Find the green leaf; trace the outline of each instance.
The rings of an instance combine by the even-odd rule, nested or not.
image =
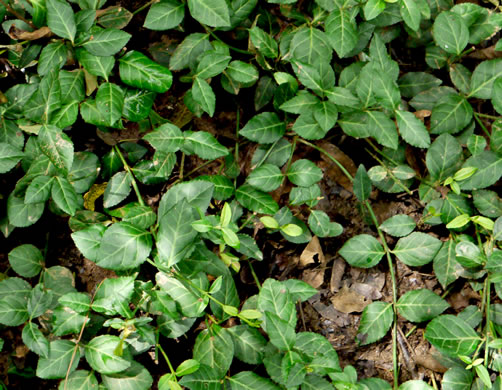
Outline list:
[[[150,233],[125,222],[120,222],[114,224],[105,231],[101,244],[99,248],[96,262],[100,267],[115,270],[123,270],[135,268],[143,263],[150,253],[152,245],[152,241]]]
[[[74,153],[73,143],[69,137],[58,128],[52,125],[43,125],[39,131],[38,138],[40,150],[47,156],[57,169],[65,174],[69,172],[73,163]]]
[[[376,238],[367,234],[360,234],[349,239],[342,247],[339,252],[342,257],[351,265],[355,267],[366,268],[370,268],[378,264],[385,253],[381,245]]]
[[[162,93],[166,92],[172,86],[172,74],[167,68],[153,61],[140,52],[134,51],[130,51],[119,60],[119,69],[121,81],[130,86],[155,92]]]
[[[161,31],[174,28],[180,24],[183,20],[185,12],[184,7],[184,3],[173,0],[164,0],[158,3],[154,3],[150,8],[148,12],[144,23],[144,27],[153,30]]]
[[[288,179],[293,183],[299,186],[304,187],[308,187],[318,182],[322,179],[323,175],[322,170],[309,160],[305,159],[299,159],[294,162],[290,167],[287,173]]]
[[[102,83],[99,88],[96,95],[96,104],[107,126],[113,126],[122,116],[124,100],[124,92],[118,85],[111,83]]]
[[[24,327],[22,333],[22,339],[24,343],[30,350],[44,358],[49,358],[49,341],[45,338],[43,334],[39,329],[38,325],[28,321]]]
[[[253,170],[248,176],[246,181],[252,186],[262,191],[266,192],[270,192],[275,190],[282,184],[284,176],[280,169],[276,165],[268,164],[264,164],[259,167]]]
[[[102,27],[109,28],[122,29],[128,25],[133,16],[133,14],[123,7],[119,5],[111,6],[103,10],[105,12],[99,16],[97,21]]]
[[[468,44],[469,36],[469,31],[463,19],[455,13],[448,11],[442,11],[437,17],[434,22],[432,33],[436,44],[447,53],[459,55]]]
[[[27,309],[27,303],[25,299],[16,294],[17,295],[13,295],[5,297],[0,302],[0,324],[8,326],[18,326],[24,323],[29,319],[29,315]]]
[[[91,301],[89,296],[84,293],[80,293],[74,292],[72,293],[68,293],[59,298],[59,303],[64,306],[76,311],[80,313],[89,311],[91,305]]]
[[[275,113],[269,112],[265,112],[254,116],[239,132],[239,134],[255,142],[262,144],[267,144],[272,143],[280,139],[283,135],[285,131],[285,123],[281,121]]]
[[[364,308],[361,318],[358,330],[357,337],[359,345],[366,345],[377,341],[385,336],[392,324],[393,320],[392,304],[384,302],[374,302]]]
[[[130,315],[129,303],[134,291],[134,278],[123,276],[124,277],[111,278],[105,279],[100,288],[97,292],[94,300],[92,303],[92,309],[97,312],[103,313],[110,316],[118,314],[129,317]]]
[[[420,26],[421,16],[421,12],[419,6],[415,0],[400,0],[400,13],[404,21],[409,28],[414,31],[418,31]]]
[[[317,289],[316,289],[307,283],[300,280],[293,279],[289,279],[284,282],[294,302],[299,301],[303,302],[307,300],[318,293]]]
[[[431,142],[429,134],[423,122],[416,117],[413,113],[405,111],[395,110],[396,119],[397,123],[401,137],[408,143],[413,146],[421,148],[428,148]]]
[[[463,168],[470,167],[477,168],[476,172],[471,176],[465,180],[464,180],[459,183],[461,190],[470,190],[486,188],[497,182],[502,175],[502,160],[493,152],[489,150],[486,150],[476,155],[471,157],[464,163]]]
[[[180,129],[176,126],[172,124],[167,123],[162,125],[156,129],[142,138],[147,141],[157,150],[165,152],[176,152],[180,148],[184,141],[184,136]]]
[[[265,311],[266,324],[265,328],[269,336],[271,343],[281,351],[289,351],[294,345],[296,341],[296,336],[294,327],[287,321],[282,319],[274,313],[269,312]]]
[[[62,105],[61,96],[61,89],[57,70],[54,69],[44,76],[39,84],[37,89],[28,100],[23,108],[25,116],[34,121],[41,123],[48,123],[52,117],[53,113],[59,109]]]
[[[379,0],[370,0],[368,1],[367,1],[364,7],[364,15],[366,20],[371,20],[375,18],[382,13],[385,9],[385,1]]]
[[[437,78],[429,73],[421,72],[410,72],[403,75],[398,81],[399,87],[403,96],[407,98],[412,98],[422,92],[429,90],[442,84],[442,80]]]
[[[214,192],[213,197],[217,200],[221,201],[225,200],[229,198],[233,195],[235,189],[233,183],[230,179],[225,176],[219,175],[205,175],[201,176],[197,176],[197,180],[202,180],[210,182],[214,185]]]
[[[58,207],[66,213],[72,216],[74,215],[76,210],[80,207],[77,193],[69,181],[63,177],[55,176],[53,182],[51,189],[51,194],[52,198]]]
[[[293,68],[300,82],[306,87],[311,89],[317,93],[322,94],[323,89],[323,85],[321,76],[319,70],[315,66],[295,61],[293,64]]]
[[[276,41],[268,34],[259,27],[253,26],[249,31],[249,36],[253,45],[266,57],[270,58],[274,58],[278,56],[278,45]]]
[[[296,325],[296,310],[294,302],[291,298],[288,290],[283,283],[270,278],[265,280],[258,296],[258,309],[263,312],[269,312],[275,314],[281,319],[293,325]]]
[[[25,204],[23,199],[15,196],[14,193],[11,193],[8,198],[7,203],[7,213],[10,224],[16,227],[26,227],[32,225],[38,221],[42,215],[44,210],[44,203]]]
[[[343,106],[357,108],[361,106],[361,103],[357,97],[353,95],[349,89],[340,87],[335,87],[331,89],[324,92],[327,97],[330,101],[338,106]]]
[[[478,190],[472,192],[473,198],[473,202],[475,206],[481,214],[487,217],[493,218],[497,218],[502,215],[502,200],[498,197],[497,193],[493,191],[483,190]]]
[[[199,57],[205,52],[210,50],[214,50],[213,46],[209,43],[209,34],[195,33],[187,36],[180,45],[178,45],[170,60],[169,64],[170,70],[180,70],[190,66],[191,68],[197,66]]]
[[[42,76],[46,75],[48,72],[54,68],[61,69],[67,61],[67,48],[63,41],[59,41],[57,42],[51,43],[44,47],[41,52],[37,68],[38,73]]]
[[[211,160],[228,155],[228,149],[221,145],[211,133],[204,131],[186,131],[183,133],[185,139],[183,147],[184,149],[192,154],[195,154],[201,158]]]
[[[178,383],[192,390],[221,390],[221,379],[219,374],[218,369],[212,368],[206,365],[201,364],[199,370],[192,374],[187,375],[182,378]]]
[[[456,356],[463,355],[468,356],[472,354],[475,350],[480,341],[478,334],[463,320],[453,315],[442,315],[429,322],[426,328],[425,337],[432,345],[443,353],[450,356]]]
[[[250,210],[258,213],[269,214],[275,214],[279,208],[277,204],[269,194],[265,193],[245,184],[240,187],[236,189],[236,193],[235,195],[238,202],[244,207]]]
[[[211,331],[207,330],[203,330],[197,337],[193,349],[193,358],[200,362],[202,365],[206,365],[214,369],[219,377],[222,378],[228,370],[232,362],[234,355],[234,346],[232,338],[227,329],[215,325],[211,327]]]
[[[249,371],[243,371],[227,379],[231,386],[231,390],[250,390],[254,389],[267,390],[279,390],[279,387],[274,384],[273,382],[258,375],[253,372]]]
[[[227,329],[228,330],[233,339],[235,351],[235,357],[248,364],[261,364],[263,360],[264,351],[267,344],[266,340],[258,330],[247,325],[238,325]]]
[[[101,244],[102,237],[106,229],[106,227],[100,224],[94,224],[76,232],[72,233],[72,238],[80,252],[88,259],[95,262],[97,259],[100,244]]]
[[[473,377],[473,373],[470,371],[460,367],[452,367],[443,375],[442,386],[445,390],[470,390],[472,385]]]
[[[104,207],[109,208],[114,207],[125,199],[130,194],[131,190],[132,176],[128,173],[123,171],[114,175],[108,183],[105,190],[103,203]]]
[[[18,246],[9,252],[8,259],[11,266],[16,273],[26,278],[34,277],[39,274],[44,264],[44,260],[42,254],[38,248],[30,244],[25,244]]]
[[[442,243],[440,240],[428,234],[420,232],[414,232],[408,236],[400,239],[392,251],[400,261],[409,266],[420,266],[431,262],[441,247]]]
[[[231,59],[231,56],[223,55],[215,51],[209,51],[202,55],[198,64],[197,69],[197,77],[203,79],[207,79],[216,76],[224,71],[228,65]]]
[[[123,208],[126,209],[122,220],[125,222],[128,222],[142,229],[147,229],[155,223],[156,219],[156,215],[150,207],[145,205],[140,205],[136,203],[130,203]]]
[[[0,141],[0,173],[5,173],[9,171],[16,166],[19,161],[24,157],[24,153],[9,144]]]
[[[421,380],[410,380],[408,381],[403,383],[399,386],[398,390],[431,390],[434,388],[430,386],[425,382]]]
[[[330,43],[340,58],[344,57],[352,51],[358,42],[358,33],[356,24],[351,14],[347,8],[336,7],[329,15],[325,22],[325,30],[330,42]]]
[[[36,376],[43,379],[60,379],[65,378],[67,372],[72,372],[77,368],[80,358],[80,350],[73,341],[67,340],[55,340],[50,342],[49,349],[49,355],[47,358],[42,356],[39,358],[36,372]]]
[[[229,63],[226,69],[226,74],[232,79],[240,83],[247,84],[251,84],[257,81],[259,77],[258,71],[254,65],[243,62],[243,61],[236,60]]]
[[[59,128],[65,128],[74,124],[77,121],[79,103],[80,102],[74,101],[70,103],[62,106],[60,110],[55,113],[50,122],[52,124]]]
[[[114,66],[115,62],[115,58],[112,56],[97,56],[90,53],[84,49],[77,49],[76,53],[78,60],[85,70],[91,74],[96,76],[103,77],[107,81],[110,74]],[[61,89],[64,91],[64,88]],[[82,87],[83,90],[83,84]]]
[[[482,99],[488,99],[492,98],[492,93],[493,85],[496,79],[502,76],[502,58],[498,58],[493,60],[486,60],[482,62],[474,69],[471,81],[469,97],[476,97]]]
[[[280,109],[289,113],[297,114],[301,114],[311,112],[319,103],[319,99],[311,93],[304,90],[300,90],[295,97],[291,98],[280,106]]]
[[[202,109],[212,117],[214,113],[216,102],[216,97],[211,87],[203,78],[195,77],[193,82],[192,89],[192,94],[195,100],[202,108]]]
[[[109,29],[100,29],[92,33],[91,39],[82,45],[88,52],[96,56],[101,56],[106,57],[111,56],[117,53],[127,44],[131,37],[129,33],[116,29],[111,28]],[[127,53],[125,57],[136,52],[132,51]]]
[[[85,357],[91,368],[102,374],[109,374],[118,373],[128,368],[131,364],[131,362],[118,354],[118,346],[124,342],[119,337],[110,335],[102,335],[92,339],[85,347]]]
[[[448,134],[442,134],[433,142],[426,155],[426,164],[430,174],[431,174],[433,180],[442,181],[446,178],[454,173],[461,157],[462,153],[462,148],[458,141],[452,136]]]
[[[26,311],[26,302],[32,288],[29,283],[22,279],[17,277],[10,277],[1,281],[0,282],[0,295],[1,301],[7,300],[12,297],[17,297],[20,301],[24,302],[25,309]]]
[[[77,312],[70,308],[59,306],[53,310],[53,323],[54,327],[53,332],[55,336],[62,336],[72,334],[79,334],[82,328],[88,320],[86,316]]]
[[[298,117],[292,129],[300,136],[308,140],[315,140],[324,138],[326,133],[321,127],[318,122],[314,117],[313,112],[309,112],[303,114]]]
[[[472,119],[473,113],[472,107],[464,97],[456,94],[450,94],[440,99],[433,109],[431,116],[431,134],[453,133],[451,134],[458,133],[468,125]]]
[[[322,130],[326,132],[333,128],[335,124],[338,117],[338,111],[335,104],[334,104],[329,101],[322,101],[314,107],[314,111],[313,113],[314,117],[319,125],[322,129]]]
[[[455,242],[452,240],[448,240],[442,244],[442,246],[434,258],[433,263],[433,268],[437,278],[440,283],[445,290],[448,285],[455,281],[462,271],[463,269],[461,265],[456,261],[455,248]]]
[[[68,39],[73,43],[76,33],[76,29],[75,16],[71,7],[66,1],[56,0],[46,0],[47,14],[47,24],[52,32],[60,37]]]
[[[153,383],[153,379],[148,370],[143,366],[133,360],[130,367],[120,373],[114,374],[103,375],[103,382],[108,390],[120,390],[125,388],[139,390],[150,390]]]
[[[343,231],[343,227],[339,223],[331,222],[328,215],[324,211],[318,210],[312,210],[309,216],[308,221],[309,226],[312,231],[316,236],[321,237],[332,237],[340,235]]]
[[[93,390],[98,388],[98,382],[93,372],[88,371],[84,370],[76,370],[69,376],[66,385],[68,389],[89,390]],[[61,381],[58,390],[64,390],[65,385],[65,381]]]
[[[100,169],[98,157],[94,154],[90,152],[76,152],[74,156],[74,161],[68,176],[68,180],[73,186],[76,192],[80,194],[88,191],[91,186],[97,178]]]
[[[394,122],[386,115],[382,112],[378,111],[368,111],[364,113],[366,118],[365,120],[367,128],[368,134],[376,139],[377,142],[384,146],[394,149],[398,148],[398,134]]]
[[[154,101],[156,97],[156,93],[144,90],[128,89],[126,91],[122,115],[127,119],[134,122],[138,122],[148,117],[151,111]]]
[[[406,236],[412,232],[416,226],[415,220],[409,216],[405,214],[398,214],[388,219],[380,225],[380,229],[389,234],[395,237],[401,237]]]
[[[419,289],[417,290],[409,291],[399,298],[397,305],[400,314],[409,321],[414,322],[421,322],[429,320],[439,315],[450,306],[444,299],[427,289]]]
[[[466,268],[475,268],[480,266],[484,263],[486,259],[480,252],[479,248],[473,243],[466,241],[460,241],[455,247],[456,261]]]
[[[28,299],[28,303],[27,307],[30,319],[38,317],[45,313],[51,306],[52,302],[53,292],[49,289],[46,290],[42,284],[37,284],[31,291]]]
[[[365,168],[362,164],[358,167],[353,183],[353,191],[359,201],[362,202],[368,200],[371,193],[371,181]]]
[[[472,75],[471,71],[462,65],[457,63],[451,65],[449,71],[452,82],[458,90],[465,94],[469,94],[470,90],[471,81]]]
[[[191,16],[199,22],[212,27],[230,27],[230,17],[227,3],[223,0],[189,0],[188,5]]]

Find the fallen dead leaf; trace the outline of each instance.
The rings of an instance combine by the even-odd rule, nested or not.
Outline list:
[[[305,268],[307,265],[315,263],[315,258],[317,255],[317,259],[323,267],[326,263],[326,260],[321,246],[319,240],[315,235],[311,240],[307,245],[301,254],[299,264],[300,268]]]
[[[419,119],[423,121],[424,119],[431,116],[431,111],[429,110],[419,110],[413,113],[418,119]]]
[[[331,301],[336,310],[345,313],[362,312],[365,307],[371,303],[371,300],[368,300],[362,295],[344,285],[340,291],[340,292],[335,295],[331,298]]]
[[[322,142],[319,146],[325,150],[334,158],[344,167],[345,167],[350,174],[354,177],[357,170],[356,166],[352,159],[348,156],[340,149],[336,146],[328,142]],[[325,173],[332,178],[335,182],[339,184],[347,190],[352,192],[352,183],[331,159],[323,154],[321,154],[321,157],[327,167]]]
[[[46,26],[36,30],[32,32],[25,31],[18,28],[14,25],[12,25],[9,30],[9,35],[12,39],[19,40],[26,40],[30,41],[39,39],[51,36],[52,34],[51,30]]]
[[[340,258],[336,258],[334,262],[332,268],[332,270],[330,282],[330,290],[332,293],[340,291],[339,290],[341,285],[341,281],[344,273],[346,264],[344,260]]]
[[[319,288],[323,283],[324,281],[324,277],[325,269],[323,268],[317,268],[315,269],[309,269],[304,271],[302,275],[302,280],[310,285],[315,288]]]

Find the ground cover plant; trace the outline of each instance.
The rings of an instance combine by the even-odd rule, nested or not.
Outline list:
[[[482,389],[502,386],[502,202],[498,194],[502,165],[502,48],[497,39],[502,22],[498,1],[453,3],[447,0],[297,0],[166,0],[145,2],[93,0],[0,0],[0,76],[0,226],[2,232],[0,298],[1,373],[4,388],[113,389],[391,389]],[[389,356],[389,364],[362,366],[357,355]],[[364,297],[354,291],[371,286],[372,275],[380,275],[380,289]],[[329,293],[335,312],[329,317],[322,301]],[[417,353],[425,344],[432,361],[421,362]]]

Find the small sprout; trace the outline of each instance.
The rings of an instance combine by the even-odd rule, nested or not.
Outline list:
[[[235,232],[228,228],[224,227],[220,230],[222,230],[222,235],[225,242],[225,243],[231,247],[238,249],[240,248],[240,241],[238,237]]]
[[[469,219],[476,224],[477,224],[488,230],[492,231],[494,227],[494,222],[490,219],[486,217],[480,216],[474,216]]]
[[[222,305],[222,308],[224,312],[231,316],[237,316],[239,313],[238,308],[237,308],[233,306],[226,305]]]
[[[226,227],[230,223],[232,215],[232,213],[230,205],[227,203],[225,203],[222,210],[220,220],[220,224],[222,228]]]
[[[205,233],[211,230],[212,230],[213,226],[211,224],[208,220],[203,219],[201,220],[195,221],[191,223],[191,225],[197,232],[201,233]]]
[[[478,168],[474,167],[465,167],[456,172],[453,178],[456,181],[460,181],[465,180],[470,177],[476,172]]]
[[[467,214],[463,214],[459,216],[458,216],[448,223],[446,226],[449,229],[456,229],[460,228],[464,226],[468,223],[470,222],[470,216]]]
[[[269,216],[262,216],[264,217],[260,217],[260,220],[266,228],[273,229],[277,229],[280,227],[279,224],[273,217]]]
[[[290,236],[295,237],[299,236],[302,234],[303,230],[300,226],[293,224],[288,224],[281,226],[281,231]]]

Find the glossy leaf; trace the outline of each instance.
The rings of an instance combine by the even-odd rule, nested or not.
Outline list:
[[[339,252],[342,257],[352,266],[364,268],[370,268],[378,264],[385,253],[380,243],[372,236],[365,234],[361,234],[349,239],[342,247]]]
[[[91,39],[83,44],[83,47],[90,53],[96,56],[102,56],[104,57],[111,56],[119,52],[127,43],[131,37],[129,33],[116,29],[110,28],[108,29],[103,29],[93,32]],[[128,55],[132,53],[133,52],[129,52]]]
[[[80,359],[80,352],[73,341],[67,340],[55,340],[50,342],[48,357],[40,357],[37,367],[36,372],[37,377],[44,379],[60,379],[65,378],[67,372],[72,372],[76,369]]]
[[[164,93],[171,87],[172,81],[172,74],[167,68],[153,61],[140,52],[134,51],[130,51],[119,60],[120,79],[127,85],[141,89],[145,89],[153,92]]]
[[[468,356],[475,350],[480,341],[480,337],[467,323],[459,318],[452,315],[442,315],[430,321],[426,328],[425,334],[425,338],[435,347],[446,354],[452,356],[464,355]]]
[[[384,337],[390,328],[393,320],[393,315],[392,306],[390,303],[382,302],[374,302],[364,308],[361,318],[361,320],[359,325],[357,338],[360,345],[366,345],[374,342]]]
[[[181,23],[184,17],[184,4],[175,0],[164,0],[158,3],[155,3],[150,7],[143,26],[151,30],[156,30],[160,31],[174,28]]]
[[[76,34],[76,29],[75,16],[71,7],[66,1],[58,0],[46,0],[47,14],[47,25],[53,33],[63,38],[68,39],[73,42]]]
[[[421,322],[429,320],[437,316],[449,307],[449,305],[444,299],[427,289],[419,289],[417,290],[409,291],[400,297],[397,303],[397,307],[400,314],[408,320],[412,322]]]

